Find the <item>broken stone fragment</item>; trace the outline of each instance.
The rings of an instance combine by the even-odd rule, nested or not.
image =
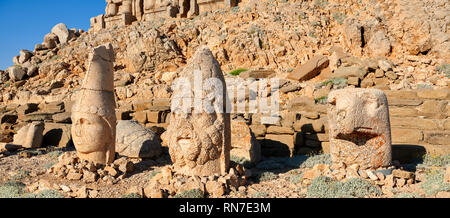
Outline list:
[[[329,65],[329,59],[325,56],[321,55],[317,55],[303,65],[301,66],[290,74],[288,75],[288,79],[290,79],[300,81],[305,81],[311,79],[320,74],[321,71]]]
[[[249,127],[245,122],[241,121],[231,121],[231,146],[232,144],[231,155],[234,156],[244,158],[253,163],[258,163],[261,159],[261,146],[256,139]]]
[[[135,121],[128,121],[120,120],[117,122],[116,133],[116,151],[121,155],[134,158],[158,158],[162,153],[162,149],[161,144],[156,134],[152,131],[142,126]]]
[[[20,145],[25,148],[37,148],[41,147],[43,140],[44,122],[37,121],[32,123],[31,123],[21,128],[14,137],[14,144]]]

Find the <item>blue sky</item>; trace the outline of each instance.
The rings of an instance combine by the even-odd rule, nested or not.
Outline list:
[[[35,44],[42,43],[45,35],[50,32],[52,27],[59,23],[65,23],[70,28],[82,29],[88,31],[90,24],[90,18],[104,13],[106,4],[105,0],[0,0],[0,69],[4,70],[13,64],[12,59],[15,55],[18,55],[20,49],[25,49],[33,51]]]

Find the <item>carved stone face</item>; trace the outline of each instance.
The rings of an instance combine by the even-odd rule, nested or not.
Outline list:
[[[357,163],[363,168],[375,168],[391,165],[391,137],[387,98],[382,91],[373,89],[344,89],[332,92],[329,96],[329,110],[328,115],[329,119],[330,137],[331,146],[330,150],[334,162],[343,162],[349,165]]]
[[[230,115],[222,112],[225,110],[219,110],[219,106],[208,112],[203,107],[196,112],[193,98],[200,99],[203,103],[206,97],[214,99],[208,102],[222,102],[221,106],[225,105],[223,99],[219,96],[226,96],[226,89],[221,88],[220,92],[222,95],[214,96],[208,96],[205,90],[198,96],[192,96],[190,99],[192,104],[188,106],[191,110],[177,110],[175,105],[172,108],[170,123],[163,137],[168,145],[170,155],[174,164],[174,169],[180,173],[188,175],[207,176],[216,174],[224,174],[228,172],[229,166],[229,156],[231,132],[230,131]],[[193,86],[197,85],[203,85],[203,82],[207,81],[212,78],[217,78],[225,84],[223,75],[217,62],[209,49],[202,47],[195,54],[183,71],[182,75],[186,75],[187,81],[193,81],[198,72],[203,80],[201,84],[192,84],[189,91],[194,92]],[[174,88],[174,92],[173,96],[183,96],[179,93],[185,93],[186,89]]]
[[[84,153],[88,153],[100,151],[105,151],[110,143],[112,138],[111,133],[111,128],[103,118],[97,115],[85,113],[76,112],[73,117],[72,134],[73,141],[76,148],[78,152]]]

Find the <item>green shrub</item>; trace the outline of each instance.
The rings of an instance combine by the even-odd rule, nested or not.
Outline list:
[[[131,193],[129,194],[125,194],[120,197],[123,198],[133,198],[131,199],[136,198],[141,198],[141,196],[139,194],[135,193]]]
[[[332,163],[331,156],[328,154],[323,154],[319,155],[316,155],[308,157],[307,158],[306,160],[299,165],[299,168],[311,168],[318,164],[324,164],[331,165]]]
[[[44,167],[42,168],[49,169],[54,165],[55,165],[55,162],[51,161],[46,163],[42,166]]]
[[[352,178],[345,182],[336,181],[329,177],[319,176],[311,181],[311,185],[307,188],[307,198],[351,198],[353,197],[362,198],[366,196],[378,196],[382,194],[381,190],[377,187],[372,185],[371,183],[363,179],[359,178]]]
[[[234,76],[238,76],[239,75],[243,72],[245,72],[249,70],[247,69],[237,69],[235,70],[230,72],[229,74]]]
[[[328,96],[323,96],[315,99],[316,103],[321,104],[327,104],[328,102]]]
[[[450,78],[450,63],[447,63],[443,64],[439,66],[437,66],[436,70],[442,73],[444,73],[447,78]]]
[[[329,154],[320,154],[311,156],[301,155],[297,155],[293,157],[289,158],[278,158],[276,157],[265,160],[257,164],[256,168],[264,170],[270,170],[283,169],[288,167],[295,168],[311,168],[316,165],[319,164],[326,164],[330,165],[332,164],[331,157]]]
[[[303,177],[303,173],[298,174],[292,175],[288,177],[290,183],[294,184],[298,184],[301,180]]]
[[[444,155],[437,155],[425,154],[423,158],[423,162],[422,164],[427,166],[442,167],[450,166],[450,154]]]
[[[239,157],[232,155],[230,156],[230,160],[238,164],[242,165],[246,168],[249,169],[254,167],[255,166],[254,163],[253,163],[249,160],[243,157]]]
[[[48,153],[48,156],[52,158],[57,158],[63,154],[64,152],[57,150],[55,151],[51,151],[53,152]]]
[[[231,10],[232,13],[238,13],[240,11],[240,7],[238,6],[234,6],[236,7],[232,7]]]
[[[21,182],[17,181],[9,181],[0,186],[0,198],[21,198],[24,193],[25,193],[24,188],[25,188],[25,184]]]
[[[437,194],[438,192],[445,191],[449,192],[450,190],[450,183],[445,182],[444,178],[445,174],[444,170],[431,170],[427,172],[426,171],[425,180],[420,186],[425,192],[426,195],[429,196]]]
[[[150,180],[155,176],[160,173],[162,172],[159,170],[155,170],[153,171],[148,175],[148,179]]]
[[[252,197],[257,198],[265,198],[270,196],[265,192],[258,192],[252,195],[254,196]]]
[[[178,193],[173,197],[176,198],[204,198],[204,192],[199,189],[193,189],[191,190],[186,191],[179,193]]]
[[[337,12],[333,14],[333,18],[340,24],[344,24],[343,23],[347,16],[345,16],[347,15],[339,12]]]
[[[264,172],[262,173],[256,174],[254,177],[257,182],[264,182],[274,180],[278,178],[278,175],[274,174],[276,173],[270,172]]]
[[[333,79],[329,79],[316,85],[316,89],[319,89],[323,87],[329,85],[327,84],[332,84],[333,86],[334,87],[338,89],[346,87],[348,83],[348,80],[345,78],[331,78]]]
[[[29,177],[30,173],[30,171],[26,170],[18,170],[16,174],[17,175],[15,175],[10,179],[17,181],[24,179],[28,177]]]
[[[415,192],[411,193],[400,193],[395,195],[394,198],[422,198],[422,196],[419,196],[421,195]]]
[[[24,198],[64,198],[64,195],[58,191],[57,190],[53,190],[47,189],[42,191],[37,194],[32,193],[28,193],[24,195]]]

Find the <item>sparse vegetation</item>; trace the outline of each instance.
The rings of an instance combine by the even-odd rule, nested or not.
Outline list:
[[[422,196],[419,196],[421,195],[415,192],[411,193],[400,193],[395,195],[394,198],[422,198]]]
[[[265,192],[258,192],[254,194],[253,197],[256,198],[265,198],[270,196]]]
[[[426,196],[431,196],[437,194],[438,192],[445,191],[449,192],[450,190],[450,183],[446,183],[444,180],[445,172],[444,170],[430,170],[426,173],[425,177],[425,181],[419,186],[425,191]]]
[[[48,152],[48,156],[52,158],[58,158],[61,154],[62,156],[63,152],[58,150],[54,151],[53,151],[49,153]]]
[[[21,198],[24,193],[25,193],[24,188],[25,188],[25,184],[21,182],[13,180],[9,181],[0,186],[0,198]]]
[[[55,162],[51,161],[46,163],[42,166],[44,167],[42,168],[49,169],[54,165],[55,165]]]
[[[56,190],[47,189],[42,191],[37,194],[32,193],[28,193],[24,195],[24,198],[64,198],[64,195]]]
[[[326,164],[330,165],[332,164],[331,157],[329,154],[321,154],[317,155],[308,156],[304,155],[297,155],[293,157],[289,158],[271,158],[263,161],[258,164],[257,164],[256,168],[264,170],[269,170],[282,169],[287,167],[296,168],[312,168],[314,165],[319,164]]]
[[[141,196],[139,194],[135,193],[131,193],[129,194],[125,194],[120,197],[123,198],[131,198],[132,199],[137,198],[141,198]]]
[[[328,96],[323,96],[315,99],[316,103],[321,104],[327,104],[328,98]]]
[[[419,84],[417,85],[417,89],[433,89],[433,87],[431,85],[427,84],[423,83],[425,84]]]
[[[312,198],[354,198],[352,197],[362,198],[366,196],[378,196],[382,194],[381,190],[378,187],[374,186],[369,182],[363,179],[359,178],[352,178],[345,182],[336,181],[329,177],[320,176],[311,181],[311,185],[307,188],[307,197]]]
[[[186,191],[179,193],[178,193],[173,197],[176,198],[204,198],[204,192],[199,189],[193,189],[191,190]]]
[[[29,177],[30,171],[26,170],[18,170],[17,173],[10,179],[17,181],[21,180],[27,177]]]
[[[148,175],[148,179],[150,180],[154,178],[153,177],[162,172],[158,170],[155,170],[153,171]]]
[[[450,154],[444,155],[436,155],[426,154],[422,157],[422,161],[423,160],[421,165],[423,166],[434,167],[443,167],[450,166]]]
[[[249,70],[247,69],[237,69],[232,71],[228,74],[235,76],[238,76],[239,75],[243,72],[245,72]]]
[[[255,180],[258,182],[264,182],[274,180],[278,178],[278,175],[274,174],[276,173],[271,172],[262,172],[264,173],[256,174],[255,176]]]
[[[295,174],[288,177],[289,178],[289,182],[293,184],[298,184],[303,178],[303,173],[298,173],[300,174]]]
[[[242,165],[246,168],[249,169],[254,167],[255,166],[254,163],[253,163],[249,160],[243,157],[239,157],[232,155],[230,156],[230,160],[238,164]]]
[[[447,78],[450,78],[450,63],[446,63],[444,64],[443,64],[439,66],[438,65],[436,69],[438,69],[436,70],[442,73],[444,73]]]
[[[347,15],[339,12],[337,12],[333,14],[333,18],[340,24],[343,24],[344,20],[346,19]]]
[[[327,84],[332,84],[334,88],[341,89],[339,88],[343,88],[347,86],[348,80],[345,78],[331,78],[333,79],[329,79],[316,85],[316,89],[319,89],[323,87],[329,85]]]

